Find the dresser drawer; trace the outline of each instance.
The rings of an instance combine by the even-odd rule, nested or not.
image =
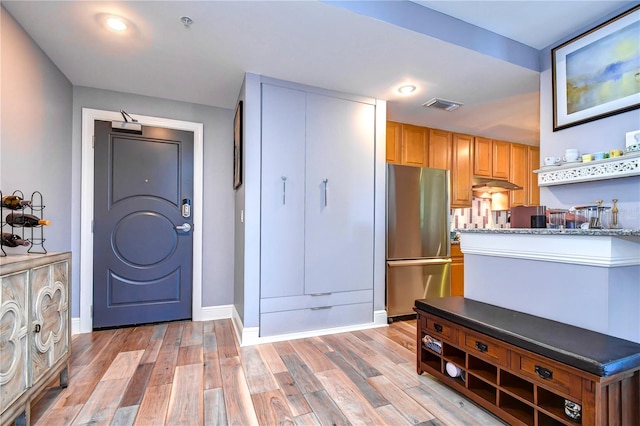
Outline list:
[[[456,326],[449,322],[440,318],[428,315],[426,315],[426,327],[427,333],[436,338],[441,339],[453,344],[458,344],[458,329]]]
[[[551,360],[533,355],[526,355],[518,353],[514,351],[512,355],[512,363],[511,367],[515,374],[530,378],[535,382],[557,390],[575,397],[581,398],[581,378],[573,373],[562,365]]]
[[[464,349],[467,350],[470,355],[483,359],[496,365],[499,365],[504,367],[508,366],[509,352],[506,346],[497,340],[478,334],[466,331],[464,332]]]

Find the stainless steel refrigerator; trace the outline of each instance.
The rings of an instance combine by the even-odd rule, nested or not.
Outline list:
[[[431,297],[441,297],[450,295],[450,244],[449,171],[446,170],[387,164],[387,216],[386,295],[387,315],[391,322],[395,318],[416,314],[412,311],[416,300]]]

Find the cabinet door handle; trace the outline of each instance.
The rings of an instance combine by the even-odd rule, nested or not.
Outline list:
[[[535,371],[541,379],[549,380],[553,379],[553,372],[550,370],[544,367],[537,365],[535,365]]]
[[[439,333],[442,333],[443,331],[443,327],[439,324],[434,324],[434,330]]]
[[[286,182],[287,178],[286,176],[282,176],[281,178],[283,183],[282,204],[285,205],[286,203]]]
[[[488,349],[488,345],[478,341],[475,342],[475,347],[478,351],[482,352],[486,352]]]
[[[331,306],[322,306],[320,307],[312,307],[311,310],[323,310],[330,309],[333,307]]]
[[[324,178],[326,179],[323,179],[324,189],[324,206],[326,207],[328,203],[327,198],[327,193],[328,179]]]
[[[314,293],[309,295],[313,297],[322,296],[327,296],[333,294],[330,292],[326,292],[324,293]]]

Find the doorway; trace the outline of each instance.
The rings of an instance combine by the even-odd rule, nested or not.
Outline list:
[[[82,108],[82,159],[80,233],[80,310],[79,324],[72,324],[74,331],[82,333],[91,332],[93,328],[92,310],[93,306],[93,235],[92,230],[94,215],[94,196],[93,192],[94,180],[94,152],[93,148],[94,126],[94,120],[121,121],[123,116],[118,112]],[[203,124],[199,123],[145,116],[131,113],[142,125],[189,131],[193,132],[194,138],[194,155],[193,172],[194,184],[192,205],[193,241],[193,270],[191,306],[192,310],[192,320],[199,322],[202,318],[202,245],[203,161]]]

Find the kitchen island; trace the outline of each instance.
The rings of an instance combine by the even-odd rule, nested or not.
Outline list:
[[[460,229],[461,237],[461,250],[464,254],[465,297],[498,306],[520,311],[640,343],[640,229],[602,230],[592,229]]]

